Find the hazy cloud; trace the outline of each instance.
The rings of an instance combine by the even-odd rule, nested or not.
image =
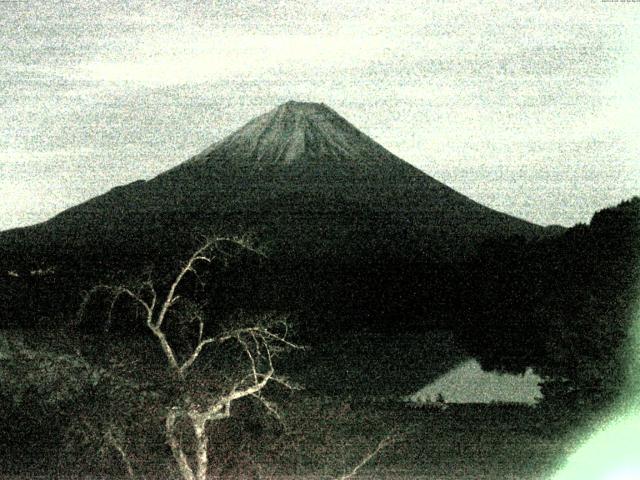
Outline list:
[[[46,218],[56,208],[76,202],[121,183],[153,175],[180,162],[258,114],[290,99],[325,102],[395,153],[482,203],[540,223],[573,223],[587,220],[594,210],[617,202],[637,192],[639,138],[640,8],[607,2],[445,2],[435,1],[337,2],[293,1],[121,2],[77,1],[30,1],[3,4],[0,24],[0,158],[3,185],[16,185],[9,178],[31,178],[29,191],[39,193],[39,213],[26,214],[22,202],[6,202],[0,224],[4,228]],[[35,187],[43,183],[60,186],[60,192]],[[20,162],[8,161],[16,151],[21,151]],[[32,165],[48,164],[42,172]]]

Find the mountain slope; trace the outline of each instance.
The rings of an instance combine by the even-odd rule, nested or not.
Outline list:
[[[289,102],[256,118],[234,133],[185,162],[153,179],[125,185],[70,209],[39,225],[3,233],[0,241],[45,246],[49,249],[115,249],[119,252],[165,253],[193,241],[193,232],[253,233],[259,240],[267,243],[272,253],[337,257],[368,252],[412,257],[417,253],[437,259],[458,259],[472,251],[476,244],[486,238],[518,234],[529,237],[541,234],[543,228],[487,208],[463,196],[403,161],[369,138],[332,110],[321,104]]]

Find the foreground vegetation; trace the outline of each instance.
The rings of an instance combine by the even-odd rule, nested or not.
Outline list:
[[[211,478],[335,478],[349,471],[390,434],[396,441],[383,449],[360,470],[356,478],[431,478],[454,479],[499,478],[540,479],[555,469],[575,446],[572,433],[588,419],[577,417],[577,411],[557,406],[471,405],[450,405],[446,410],[414,408],[388,395],[335,394],[341,387],[337,378],[334,385],[327,385],[328,393],[319,389],[295,392],[270,391],[271,398],[280,406],[281,419],[270,416],[254,402],[239,402],[230,418],[217,423],[210,428]],[[96,378],[107,373],[126,350],[144,348],[139,342],[122,342],[118,345],[100,345],[86,336],[55,331],[3,331],[3,386],[12,386],[13,398],[3,397],[2,423],[4,432],[0,446],[0,470],[3,476],[14,475],[18,478],[50,477],[62,474],[85,477],[100,474],[115,478],[129,477],[121,455],[108,437],[91,434],[89,423],[103,420],[108,402],[104,395],[119,396],[117,390],[149,391],[145,376],[128,385],[122,377],[108,379],[111,391],[99,391],[91,387]],[[161,420],[148,418],[125,437],[112,430],[137,473],[149,478],[178,478],[169,446],[165,444]]]
[[[254,402],[237,404],[232,416],[210,428],[211,478],[335,478],[349,471],[382,440],[391,435],[396,441],[382,450],[358,472],[357,478],[545,478],[575,446],[572,433],[584,419],[577,418],[575,410],[560,406],[450,405],[448,409],[411,408],[397,399],[327,394],[317,390],[275,394],[282,413],[280,421],[263,413]],[[82,339],[57,332],[38,332],[38,337],[5,331],[4,366],[11,357],[16,362],[16,349],[20,344],[21,358],[38,363],[30,366],[29,383],[24,375],[14,381],[25,388],[18,403],[3,398],[4,405],[14,405],[2,412],[3,435],[0,470],[4,476],[14,474],[19,477],[73,475],[94,477],[99,474],[126,479],[128,475],[120,454],[106,439],[98,447],[83,436],[82,421],[101,419],[104,414],[101,404],[104,400],[91,391],[92,374],[102,370],[88,361],[97,346],[85,345],[78,354]],[[136,435],[120,439],[124,450],[130,455],[134,468],[149,478],[175,478],[179,475],[171,459],[170,448],[164,442],[161,422],[151,422]],[[57,399],[46,395],[62,384],[78,386],[77,391],[59,392]],[[111,348],[111,362],[117,357],[117,348]]]

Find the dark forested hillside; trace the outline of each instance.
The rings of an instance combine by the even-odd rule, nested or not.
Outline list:
[[[214,265],[206,278],[207,289],[197,294],[206,303],[211,318],[221,320],[239,309],[261,311],[266,310],[289,311],[297,321],[297,328],[307,344],[340,332],[366,332],[392,335],[426,331],[434,328],[450,330],[486,368],[517,372],[532,366],[538,373],[560,381],[545,383],[546,394],[568,395],[573,399],[607,400],[615,397],[624,379],[625,347],[633,301],[637,298],[640,261],[640,198],[636,198],[596,213],[589,225],[580,224],[553,237],[530,240],[518,236],[485,242],[472,261],[440,264],[416,257],[412,263],[381,255],[369,257],[368,262],[345,258],[338,264],[328,264],[321,258],[314,262],[307,258],[238,256],[227,265]],[[159,273],[157,266],[132,271],[124,260],[117,269],[101,268],[97,257],[78,264],[67,263],[55,270],[37,269],[4,274],[2,312],[4,324],[57,325],[74,321],[82,289],[99,281],[119,281]],[[130,331],[135,317],[123,314],[112,328]],[[94,318],[96,325],[104,325],[99,311]],[[166,265],[174,266],[178,260],[172,258]]]
[[[526,366],[533,366],[539,373],[563,382],[549,382],[545,387],[549,395],[554,390],[577,399],[610,400],[619,393],[624,381],[628,336],[632,318],[632,309],[639,293],[640,267],[640,198],[635,197],[614,207],[601,210],[594,215],[589,225],[580,224],[555,237],[531,242],[520,238],[486,243],[475,267],[474,288],[466,290],[461,300],[468,307],[457,329],[470,351],[488,368],[511,371],[523,371]]]

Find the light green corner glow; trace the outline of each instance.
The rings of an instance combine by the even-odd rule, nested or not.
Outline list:
[[[616,414],[611,416],[609,421],[605,423],[588,437],[585,443],[569,458],[561,471],[554,476],[552,480],[640,480],[640,307],[640,299],[634,310],[635,316],[629,344],[629,365],[626,390],[616,409]]]
[[[640,413],[635,413],[608,424],[605,428],[592,436],[574,455],[570,457],[564,469],[553,478],[557,480],[640,480]]]

